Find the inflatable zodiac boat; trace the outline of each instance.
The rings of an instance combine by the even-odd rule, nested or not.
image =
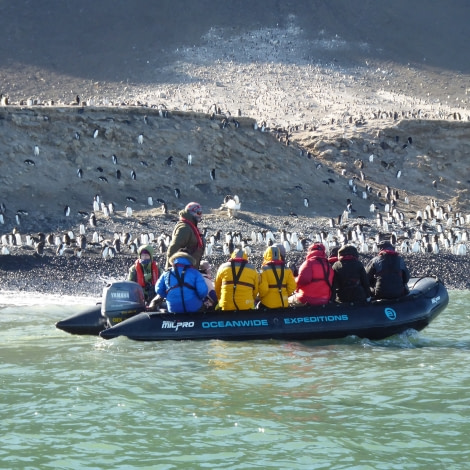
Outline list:
[[[215,311],[180,314],[146,311],[142,290],[138,284],[128,281],[114,283],[104,288],[102,303],[57,323],[56,327],[72,334],[99,335],[103,338],[108,339],[124,336],[134,340],[150,341],[173,340],[249,340],[270,339],[293,340],[335,339],[354,335],[362,338],[381,339],[412,329],[419,331],[424,328],[445,309],[449,301],[447,289],[439,279],[431,277],[410,279],[409,285],[409,295],[395,300],[377,300],[366,304],[332,303],[324,306],[240,311]]]

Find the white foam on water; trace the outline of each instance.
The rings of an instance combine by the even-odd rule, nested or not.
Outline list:
[[[76,304],[85,305],[95,305],[100,299],[99,297],[79,296],[73,296],[50,294],[35,293],[27,292],[29,293],[14,291],[2,291],[0,294],[0,305],[30,306],[45,305],[72,305]]]

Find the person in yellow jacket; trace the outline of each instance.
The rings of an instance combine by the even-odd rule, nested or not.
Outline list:
[[[246,251],[242,249],[236,249],[232,254],[230,260],[220,266],[217,272],[215,280],[215,291],[219,300],[218,307],[223,310],[243,310],[254,309],[255,300],[258,294],[259,275],[254,266],[248,262],[248,257]]]
[[[286,266],[279,248],[274,245],[267,248],[264,254],[261,270],[259,289],[259,294],[260,302],[257,307],[261,308],[265,307],[270,308],[283,308],[289,306],[288,297],[294,293],[296,289],[296,282],[292,270]]]

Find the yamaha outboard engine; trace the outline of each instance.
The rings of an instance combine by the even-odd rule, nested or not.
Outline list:
[[[127,281],[120,281],[107,285],[103,290],[101,313],[108,321],[108,325],[113,326],[145,310],[145,301],[142,287],[137,282]]]

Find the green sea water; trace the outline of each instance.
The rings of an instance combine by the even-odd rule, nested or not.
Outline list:
[[[450,305],[430,326],[420,333],[412,332],[380,341],[347,338],[343,340],[306,342],[261,341],[247,342],[197,341],[140,343],[123,338],[107,341],[95,337],[70,335],[55,328],[54,323],[90,303],[88,299],[39,297],[28,307],[29,300],[0,293],[0,469],[298,469],[468,469],[470,457],[470,292],[450,291]]]

